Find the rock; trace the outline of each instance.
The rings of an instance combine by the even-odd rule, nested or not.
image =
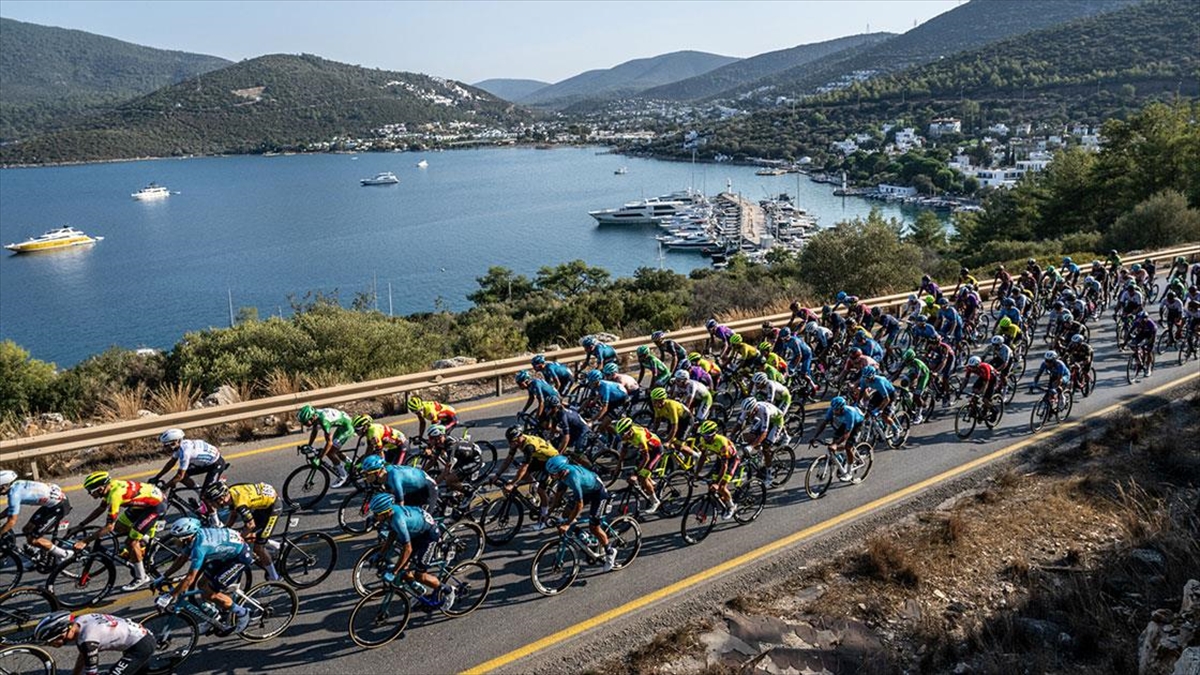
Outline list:
[[[955,667],[953,671],[954,675],[964,675],[973,672],[973,668],[969,664],[965,662],[959,662]]]
[[[824,595],[826,591],[826,587],[819,585],[815,585],[803,589],[796,593],[794,600],[799,603],[804,604],[810,603],[818,599]]]
[[[1166,560],[1164,555],[1156,549],[1148,548],[1138,548],[1131,551],[1127,558],[1129,565],[1135,569],[1144,572],[1152,574],[1160,574],[1165,570],[1166,564]]]
[[[593,334],[594,338],[601,342],[608,343],[616,342],[620,339],[619,336],[610,333],[601,332]]]
[[[141,409],[136,412],[138,418],[143,418],[156,417],[160,415],[149,410]]]
[[[1186,584],[1184,588],[1180,612],[1182,614],[1188,614],[1194,611],[1200,613],[1200,581],[1191,578]]]
[[[1053,622],[1025,617],[1019,617],[1014,620],[1014,627],[1026,637],[1029,641],[1051,647],[1057,643],[1062,632],[1059,626]]]
[[[203,398],[202,403],[203,407],[210,407],[233,404],[240,401],[240,397],[236,389],[226,383],[214,391]]]
[[[277,426],[279,422],[279,418],[274,415],[269,415],[264,417],[262,421],[262,425],[267,428],[273,428]]]
[[[720,657],[733,651],[748,657],[758,655],[758,650],[732,635],[723,628],[719,628],[702,634],[698,638],[710,654]]]
[[[1184,650],[1176,662],[1171,675],[1200,675],[1200,647],[1193,646]]]
[[[943,600],[948,600],[948,596],[943,592],[938,589],[934,589],[933,594],[936,598]]]
[[[769,645],[781,645],[785,643],[784,635],[788,633],[794,633],[793,628],[778,618],[765,616],[749,616],[736,612],[728,612],[725,617],[729,633],[736,638],[748,644]]]
[[[910,598],[905,601],[900,611],[901,616],[905,619],[914,622],[919,622],[922,616],[922,609],[920,604],[915,600]]]
[[[446,359],[437,360],[433,365],[433,369],[443,369],[475,364],[479,361],[476,358],[463,356],[457,356]]]
[[[49,412],[40,414],[40,419],[43,424],[61,425],[65,423],[65,419],[61,413],[53,412]]]
[[[544,352],[553,352],[560,351],[564,348],[557,344],[548,344],[543,349]]]

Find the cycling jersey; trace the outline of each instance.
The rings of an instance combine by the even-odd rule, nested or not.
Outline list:
[[[628,394],[632,394],[640,390],[640,386],[637,379],[625,373],[618,372],[612,375],[610,381],[618,384]]]
[[[765,399],[767,402],[775,404],[780,408],[786,411],[792,401],[791,394],[787,387],[780,383],[768,380],[764,385],[759,385],[755,387],[755,392],[759,398]]]
[[[678,342],[670,339],[665,339],[658,344],[661,359],[665,362],[669,360],[673,363],[678,363],[687,359],[687,350],[682,347]]]
[[[964,375],[969,378],[972,375],[976,375],[980,384],[991,384],[997,377],[997,372],[989,363],[983,362],[977,366],[966,368]]]
[[[10,485],[7,494],[8,505],[5,515],[9,517],[19,515],[21,505],[54,506],[64,501],[65,497],[60,487],[55,484],[50,484],[27,480],[17,480]]]
[[[416,412],[417,417],[431,423],[448,424],[456,420],[456,410],[451,406],[434,401],[423,401]]]
[[[572,445],[577,449],[581,449],[586,438],[591,429],[587,423],[578,412],[569,408],[563,407],[551,416],[551,421],[559,434],[569,436],[572,441]]]
[[[94,645],[94,649],[100,651],[123,651],[135,645],[150,633],[141,624],[125,618],[104,614],[92,613],[75,617],[74,622],[80,629],[75,641],[80,651],[85,651],[85,645]]]
[[[1009,344],[1016,344],[1022,331],[1014,321],[1005,326],[997,325],[996,334],[1003,336]]]
[[[729,327],[725,325],[718,325],[711,329],[710,330],[710,335],[720,341],[728,343],[734,334],[734,331]]]
[[[877,375],[871,378],[866,378],[860,379],[860,387],[865,391],[872,391],[885,398],[890,398],[894,397],[895,389],[891,382],[886,378],[881,375]]]
[[[628,395],[623,387],[615,382],[607,381],[597,382],[596,395],[599,400],[610,407],[622,404],[628,399]]]
[[[852,429],[863,422],[865,418],[862,412],[856,407],[852,405],[846,405],[840,414],[835,414],[832,407],[826,409],[825,420],[833,423],[835,427],[840,433]]]
[[[549,442],[541,438],[527,433],[518,447],[524,454],[526,461],[534,461],[543,463],[550,458],[559,454],[556,448]]]
[[[390,426],[379,423],[374,423],[369,426],[365,436],[368,444],[368,448],[375,450],[386,447],[400,447],[406,445],[408,440],[404,434],[397,429]]]
[[[587,357],[584,363],[588,363],[593,356],[596,358],[597,366],[601,367],[609,362],[615,362],[617,359],[617,353],[613,347],[605,343],[597,341],[593,347],[587,351]]]
[[[386,465],[383,486],[402,504],[405,500],[405,495],[428,490],[429,484],[434,482],[424,470],[416,467],[396,465]],[[535,438],[528,435],[526,438]]]
[[[874,339],[868,338],[866,340],[855,344],[862,350],[863,354],[872,358],[878,361],[882,361],[886,352],[881,345]]]
[[[644,427],[635,424],[625,437],[625,442],[634,447],[639,449],[644,452],[660,452],[662,444],[659,437]]]
[[[248,547],[240,533],[235,530],[226,528],[201,528],[195,537],[189,554],[190,570],[201,570],[206,563],[229,561],[243,556],[247,551]]]
[[[231,500],[231,505],[243,518],[248,519],[248,513],[257,510],[271,508],[276,504],[277,494],[274,487],[265,483],[241,483],[229,486],[228,490]]]
[[[539,400],[543,401],[560,396],[559,392],[549,382],[539,379],[531,379],[529,383],[528,391],[530,400]]]
[[[754,347],[744,342],[731,346],[730,351],[730,359],[736,359],[743,362],[749,359],[759,356],[758,350]]]
[[[711,454],[721,459],[729,459],[735,457],[737,453],[736,447],[730,439],[723,435],[719,434],[714,434],[711,439],[702,436],[698,437],[694,444],[695,449]]]
[[[684,423],[689,420],[691,414],[686,406],[675,400],[667,399],[656,404],[653,408],[653,418],[655,422],[661,421],[665,421],[677,427],[677,432],[681,431],[678,427],[683,419]]]
[[[1070,372],[1068,367],[1059,359],[1055,359],[1054,361],[1050,362],[1043,361],[1034,379],[1036,381],[1040,379],[1043,374],[1049,373],[1052,381],[1056,378],[1061,378],[1065,381],[1070,381]]]
[[[907,364],[908,369],[907,374],[910,380],[915,386],[915,390],[919,393],[923,391],[928,384],[931,374],[929,367],[920,358],[913,358]]]
[[[411,543],[417,538],[422,536],[430,538],[437,532],[437,526],[430,514],[422,508],[408,506],[394,505],[388,528],[391,535],[401,544]]]
[[[573,375],[571,369],[567,366],[558,362],[551,361],[546,363],[541,370],[544,378],[553,384],[558,389],[564,393],[571,383],[573,379]]]
[[[216,447],[202,440],[196,439],[183,439],[178,449],[176,449],[174,455],[178,463],[178,468],[185,471],[190,468],[196,468],[209,467],[220,460],[220,452]]]
[[[766,354],[766,362],[769,367],[781,373],[787,371],[789,364],[779,355],[773,352]]]
[[[722,371],[718,365],[708,359],[700,358],[692,365],[701,369],[710,376],[719,376]]]
[[[667,377],[669,377],[670,372],[664,362],[650,353],[645,356],[639,357],[639,376],[638,378],[639,382],[647,370],[650,373],[652,381],[658,384],[665,383]]]
[[[345,412],[332,408],[317,409],[315,420],[318,427],[327,435],[331,435],[334,447],[340,447],[355,436],[352,420]]]
[[[753,409],[749,412],[743,411],[739,419],[739,423],[744,422],[749,422],[753,427],[761,429],[782,426],[785,414],[776,406],[768,402],[760,401],[755,404]]]
[[[563,488],[577,500],[583,501],[591,495],[604,492],[603,485],[595,473],[583,467],[571,463],[565,470],[566,474],[559,483]]]
[[[164,495],[158,488],[153,485],[135,481],[111,480],[101,500],[108,505],[108,521],[116,520],[122,506],[128,506],[132,508],[149,508],[156,507],[164,502]]]

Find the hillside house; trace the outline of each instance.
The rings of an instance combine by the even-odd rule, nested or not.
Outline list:
[[[934,120],[929,124],[928,136],[935,138],[945,135],[961,133],[961,120],[954,118],[939,118]]]

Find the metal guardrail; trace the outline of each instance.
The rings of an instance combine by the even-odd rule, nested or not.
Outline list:
[[[496,378],[497,396],[502,394],[503,378],[529,367],[529,357],[523,356],[438,370],[434,370],[213,407],[192,410],[30,437],[0,441],[0,459],[7,461],[23,461],[79,449],[131,441],[153,435],[166,428],[194,429],[232,423],[263,416],[291,413],[305,403],[319,407],[382,396],[401,394],[427,388]],[[791,319],[789,312],[727,322],[736,332],[757,329],[763,321],[779,322]],[[1148,255],[1157,258],[1200,255],[1200,243],[1146,254],[1135,252],[1131,255]],[[686,343],[706,340],[708,335],[705,327],[691,327],[670,332],[673,339]],[[910,291],[862,300],[867,306],[893,307],[902,305]],[[620,355],[628,354],[649,341],[648,335],[610,342]],[[583,348],[576,347],[554,352],[555,358],[561,362],[572,363],[583,359]]]

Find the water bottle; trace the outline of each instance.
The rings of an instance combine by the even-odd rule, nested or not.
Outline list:
[[[216,620],[220,613],[215,604],[209,601],[204,601],[200,604],[200,608],[203,613],[211,619]]]
[[[836,460],[842,467],[846,467],[846,456],[841,450],[835,453]]]
[[[598,541],[596,537],[589,532],[581,532],[581,537],[585,543],[588,548],[594,551],[598,548]]]
[[[422,583],[415,581],[411,582],[411,588],[417,595],[424,596],[428,595],[430,589]]]

